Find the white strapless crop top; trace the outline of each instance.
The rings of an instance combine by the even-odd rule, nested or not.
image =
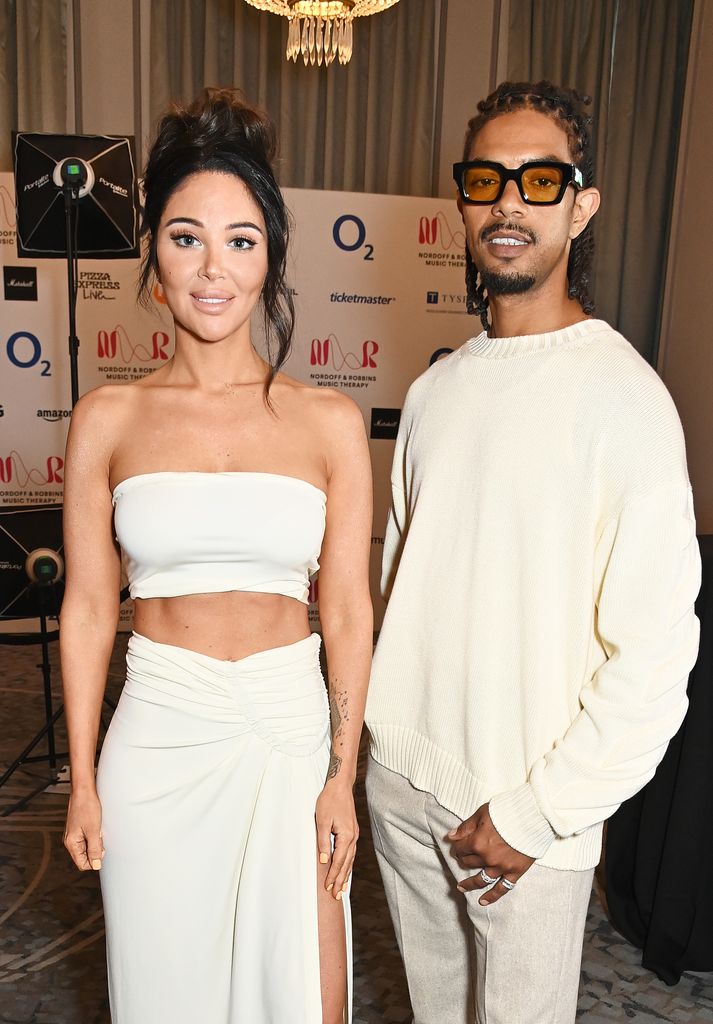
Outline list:
[[[258,592],[289,596],[307,604],[310,577],[320,568],[318,560],[326,523],[326,493],[300,478],[260,472],[182,472],[164,471],[131,476],[117,485],[112,495],[116,536],[125,556],[131,598],[169,597],[196,594],[235,591]]]

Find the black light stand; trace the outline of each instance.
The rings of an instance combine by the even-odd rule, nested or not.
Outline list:
[[[133,138],[112,136],[66,136],[37,133],[16,133],[14,137],[15,182],[17,201],[17,240],[19,257],[66,258],[69,308],[69,348],[72,409],[79,398],[78,359],[79,341],[76,330],[76,309],[78,286],[78,258],[138,258],[138,197],[133,155]],[[58,616],[62,593],[63,561],[61,555],[61,505],[0,509],[0,545],[10,543],[0,576],[0,618],[40,617],[40,634],[0,634],[0,644],[29,645],[41,642],[45,724],[0,777],[1,788],[23,764],[48,761],[51,776],[16,803],[0,812],[2,818],[25,806],[37,794],[58,781],[57,761],[68,754],[57,754],[54,727],[64,711],[63,703],[53,708],[48,644],[58,638],[58,631],[48,632],[47,615]],[[44,528],[55,532],[55,548],[32,548],[27,522],[48,512],[57,514],[52,524],[45,518]],[[47,754],[37,755],[32,752],[46,736]],[[116,705],[105,695],[102,701],[113,711]],[[127,589],[120,594],[120,603],[128,597]],[[54,597],[54,609],[49,608],[49,594]],[[80,218],[79,203],[85,200]],[[58,198],[63,200],[63,218]]]
[[[58,638],[58,631],[50,633],[47,624],[48,614],[58,615],[58,606],[61,598],[57,590],[63,575],[63,562],[59,553],[51,549],[37,549],[29,554],[25,562],[25,570],[28,576],[30,594],[36,599],[40,626],[39,638],[42,648],[42,661],[41,665],[45,708],[45,724],[0,777],[0,788],[25,764],[48,761],[50,770],[50,780],[45,779],[33,790],[19,801],[0,812],[0,818],[22,808],[39,793],[58,781],[57,762],[58,757],[67,757],[66,752],[58,755],[56,750],[54,726],[64,710],[62,704],[55,711],[53,704],[51,685],[51,668],[49,658],[49,643]],[[23,645],[37,642],[36,634],[1,634],[0,640],[2,644]],[[48,754],[36,755],[32,753],[46,735]],[[48,599],[51,592],[55,609],[50,608]]]
[[[65,211],[65,222],[68,292],[69,326],[69,347],[71,394],[72,410],[79,399],[78,362],[79,340],[76,333],[76,306],[78,285],[77,262],[74,243],[78,216],[78,205],[81,189],[87,185],[87,172],[85,163],[70,158],[63,161],[59,168],[59,176],[61,180]]]
[[[39,793],[60,781],[58,761],[67,757],[67,752],[57,753],[54,728],[64,710],[62,702],[55,708],[53,703],[49,644],[59,638],[59,630],[49,630],[48,619],[58,617],[63,595],[63,548],[61,536],[62,505],[0,508],[0,560],[5,565],[0,581],[0,620],[14,620],[37,616],[40,621],[39,633],[0,633],[0,645],[25,646],[40,643],[42,650],[41,666],[46,721],[0,777],[0,789],[24,765],[46,761],[49,766],[49,778],[45,777],[37,787],[17,802],[0,811],[0,818],[22,808]],[[54,546],[27,550],[38,533]],[[47,742],[47,753],[38,755],[33,752],[45,737]],[[115,704],[105,695],[102,702],[113,712]],[[120,602],[129,595],[126,589],[120,595]],[[106,732],[107,724],[102,715],[101,724]]]

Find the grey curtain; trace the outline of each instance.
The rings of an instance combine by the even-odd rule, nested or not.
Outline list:
[[[285,61],[287,19],[253,9],[242,0],[153,0],[151,12],[151,65],[150,114],[153,125],[172,99],[188,102],[205,85],[236,85],[254,103],[266,110],[277,124],[280,142],[279,179],[283,186],[429,195],[433,186],[433,141],[436,92],[436,31],[439,3],[404,0],[391,10],[354,21],[354,53],[348,66],[312,67]]]
[[[592,95],[593,131],[596,153],[596,182],[602,193],[602,205],[594,223],[596,249],[594,287],[597,314],[619,329],[652,364],[656,361],[675,169],[694,0],[529,0],[510,0],[508,55],[508,78],[516,80],[536,80],[544,77]]]
[[[66,0],[0,0],[0,170],[12,170],[11,134],[12,130],[55,132],[67,131],[66,83],[67,23],[68,13]]]

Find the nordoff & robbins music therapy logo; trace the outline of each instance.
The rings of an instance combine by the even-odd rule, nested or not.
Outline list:
[[[134,342],[122,324],[118,324],[111,330],[99,330],[97,334],[97,357],[99,361],[98,368],[107,381],[134,380],[146,375],[171,356],[171,339],[166,331],[160,330],[152,332],[149,339]]]
[[[25,493],[29,488],[61,485],[63,481],[64,460],[62,456],[56,455],[47,456],[39,465],[30,465],[17,450],[13,449],[7,455],[0,455],[0,485],[16,487],[18,492],[4,493],[3,498],[11,497],[15,493]]]
[[[376,375],[366,372],[377,368],[377,355],[379,351],[379,343],[371,339],[364,340],[356,351],[344,349],[337,336],[332,332],[325,338],[312,338],[310,353],[310,366],[315,367],[325,367],[324,372],[315,371],[310,373],[310,378],[318,386],[358,389],[363,388],[376,381]]]
[[[418,253],[418,257],[429,267],[450,267],[462,269],[465,267],[465,252],[466,240],[464,231],[458,228],[452,228],[446,215],[440,210],[433,216],[420,216],[418,226],[418,243],[421,248]]]

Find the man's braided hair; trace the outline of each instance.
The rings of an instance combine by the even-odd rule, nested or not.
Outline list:
[[[484,100],[478,103],[478,114],[469,121],[465,139],[463,160],[469,159],[473,143],[478,133],[486,123],[502,115],[524,109],[539,111],[556,120],[567,134],[571,160],[582,172],[585,187],[592,186],[594,178],[593,154],[589,129],[592,119],[584,109],[592,99],[569,88],[556,86],[548,81],[544,80],[536,83],[522,82],[503,82]],[[590,314],[594,312],[594,303],[588,291],[594,247],[591,221],[585,229],[571,244],[568,263],[568,297],[578,300],[584,312]],[[484,329],[488,329],[488,300],[483,287],[478,278],[478,270],[466,248],[467,312],[480,316]]]

